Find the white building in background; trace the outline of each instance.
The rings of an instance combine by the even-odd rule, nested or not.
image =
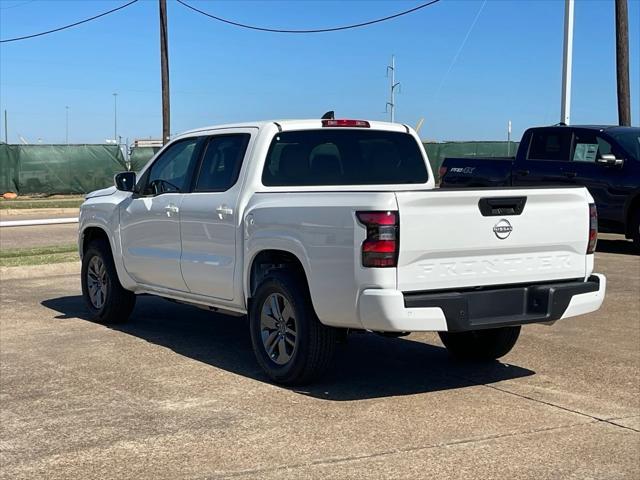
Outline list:
[[[162,147],[163,145],[162,140],[160,139],[135,139],[133,143],[133,147]]]

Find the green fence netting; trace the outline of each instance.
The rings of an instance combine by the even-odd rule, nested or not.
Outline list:
[[[0,190],[4,192],[11,191],[21,194],[64,194],[73,193],[80,194],[108,186],[113,184],[113,175],[126,169],[124,157],[119,147],[115,145],[0,145]]]
[[[114,174],[126,169],[127,165],[119,147],[115,145],[16,145],[0,144],[0,193],[13,192],[23,195],[28,194],[54,194],[77,193],[82,194],[112,185]],[[518,142],[471,141],[473,142],[452,142],[434,143],[428,142],[424,144],[437,181],[438,170],[445,157],[486,156],[502,157],[515,155],[518,146]],[[157,151],[160,147],[139,147],[132,148],[129,161],[131,170],[139,171]]]
[[[430,142],[424,143],[434,175],[438,181],[438,171],[444,159],[448,157],[465,157],[469,156],[492,157],[505,157],[514,156],[520,142],[492,141],[469,141],[465,142],[441,142],[443,143]]]
[[[11,192],[18,193],[19,161],[19,146],[0,143],[0,195],[6,192]]]
[[[148,161],[159,151],[161,147],[132,147],[131,150],[129,159],[130,165],[130,169],[137,172],[141,170]]]

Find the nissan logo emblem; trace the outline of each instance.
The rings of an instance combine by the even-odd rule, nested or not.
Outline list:
[[[493,231],[497,237],[497,238],[502,239],[506,239],[511,233],[513,229],[509,221],[505,219],[501,219],[501,220],[497,222],[493,228]]]

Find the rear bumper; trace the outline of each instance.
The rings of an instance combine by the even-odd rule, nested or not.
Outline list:
[[[525,286],[512,286],[455,292],[411,292],[405,293],[395,290],[369,289],[363,291],[359,298],[358,311],[361,322],[366,329],[376,331],[463,331],[538,323],[551,323],[557,320],[591,312],[600,308],[604,298],[606,287],[606,277],[595,273],[585,281],[567,281]]]

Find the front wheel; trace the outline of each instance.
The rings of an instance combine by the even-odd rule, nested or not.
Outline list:
[[[126,321],[134,307],[136,298],[134,293],[123,288],[119,281],[109,245],[106,240],[100,239],[91,242],[83,256],[82,260],[81,279],[82,293],[87,307],[93,320],[102,323],[120,323]]]
[[[259,285],[250,306],[249,321],[252,344],[257,361],[268,376],[275,382],[287,385],[298,385],[310,382],[324,372],[330,364],[335,348],[337,337],[336,329],[323,325],[318,319],[313,308],[307,286],[303,278],[293,272],[274,272]]]
[[[520,333],[521,326],[514,326],[512,327],[507,327],[461,332],[439,332],[440,338],[450,354],[458,359],[486,361],[497,359],[507,354],[515,345]]]

